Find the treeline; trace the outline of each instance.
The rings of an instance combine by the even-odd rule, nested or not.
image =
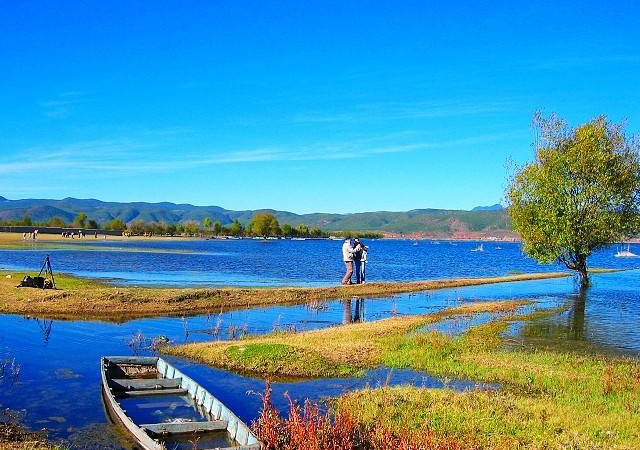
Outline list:
[[[119,219],[115,219],[108,222],[102,226],[96,221],[88,218],[86,214],[82,213],[77,215],[73,221],[68,223],[58,216],[53,217],[47,221],[33,221],[30,216],[26,216],[21,219],[9,221],[0,221],[0,226],[24,226],[43,227],[66,228],[95,229],[120,230],[124,230],[128,227]]]
[[[45,222],[34,222],[27,216],[20,220],[0,222],[0,226],[23,226],[90,229],[101,229],[123,231],[128,235],[143,236],[226,236],[245,237],[328,238],[330,234],[317,227],[310,227],[304,224],[293,226],[287,223],[280,225],[274,214],[264,213],[256,213],[246,226],[245,226],[236,219],[231,224],[225,225],[208,217],[200,223],[193,221],[183,223],[169,224],[162,222],[146,222],[139,220],[127,225],[120,219],[114,219],[102,225],[96,221],[88,218],[86,214],[82,213],[76,216],[72,222],[66,223],[60,217],[53,217]],[[351,232],[336,232],[330,235],[344,237],[356,235],[365,238],[380,238],[381,234],[368,232],[355,233]]]

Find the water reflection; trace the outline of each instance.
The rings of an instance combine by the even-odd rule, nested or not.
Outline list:
[[[347,299],[343,300],[344,308],[344,313],[342,323],[345,324],[353,323],[357,323],[365,321],[364,306],[364,299],[355,297],[352,299]],[[352,309],[352,304],[355,306]]]
[[[573,302],[569,311],[568,318],[568,333],[571,338],[575,340],[583,340],[585,335],[585,309],[588,287],[581,286],[578,293]]]
[[[49,341],[50,335],[52,330],[53,320],[41,319],[35,318],[35,322],[37,323],[42,335],[43,341],[45,344]]]

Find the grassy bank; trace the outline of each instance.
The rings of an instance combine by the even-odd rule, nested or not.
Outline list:
[[[411,368],[446,377],[501,383],[502,389],[494,392],[476,391],[462,393],[410,387],[391,387],[358,391],[336,399],[336,409],[346,413],[364,427],[381,426],[385,429],[400,431],[412,430],[444,443],[459,442],[459,448],[492,449],[640,449],[640,364],[636,360],[505,345],[501,334],[513,321],[527,321],[551,312],[519,315],[514,311],[522,302],[493,302],[473,304],[427,316],[395,318],[364,324],[353,324],[317,331],[250,338],[234,342],[195,344],[169,349],[171,353],[194,358],[217,366],[284,375],[355,375],[364,369],[380,364],[398,368]],[[503,312],[494,321],[472,328],[460,336],[451,336],[432,331],[411,332],[419,326],[454,315],[478,313],[484,311]]]
[[[436,289],[462,287],[495,283],[567,277],[571,275],[565,272],[524,274],[485,278],[472,278],[428,281],[371,283],[362,285],[319,287],[248,288],[233,287],[204,289],[149,288],[137,287],[114,287],[95,281],[59,274],[55,279],[60,290],[42,290],[30,288],[15,288],[26,273],[0,271],[0,313],[28,314],[57,318],[78,319],[123,320],[131,318],[164,315],[189,315],[211,313],[254,306],[281,304],[296,304],[352,297],[374,297]]]
[[[524,305],[527,301],[504,301],[502,302],[481,302],[448,309],[434,314],[394,318],[366,323],[359,323],[298,333],[278,332],[263,336],[248,337],[239,341],[227,341],[212,343],[198,343],[166,348],[165,352],[178,356],[188,357],[214,366],[244,372],[251,372],[263,375],[302,377],[334,377],[359,375],[364,369],[374,367],[384,362],[387,356],[386,346],[414,328],[449,317],[477,312],[501,312],[512,311],[520,306]]]

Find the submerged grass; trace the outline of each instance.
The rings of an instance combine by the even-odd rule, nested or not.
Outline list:
[[[472,278],[407,282],[385,282],[346,286],[250,288],[229,287],[204,289],[191,288],[187,289],[138,287],[115,287],[96,281],[60,274],[56,275],[57,290],[44,290],[29,288],[15,288],[27,272],[0,271],[0,313],[30,314],[65,319],[97,319],[117,321],[139,317],[212,313],[255,306],[278,304],[302,304],[356,296],[373,297],[420,291],[498,283],[568,277],[569,273],[562,272],[540,273],[483,278]]]
[[[0,422],[0,450],[64,450],[63,447],[50,443],[42,433],[35,433],[27,431],[19,424],[4,422]]]
[[[291,364],[286,355],[300,351],[301,358],[322,359],[355,375],[363,369],[381,364],[391,367],[415,369],[442,376],[500,383],[501,390],[457,392],[410,387],[390,387],[363,390],[343,395],[335,401],[335,411],[347,413],[361,427],[377,427],[398,432],[409,430],[428,435],[440,443],[458,443],[460,448],[491,449],[640,449],[640,364],[637,360],[554,350],[506,346],[501,334],[514,321],[533,320],[559,311],[555,310],[518,315],[517,308],[524,303],[511,301],[472,304],[425,316],[403,317],[362,324],[353,324],[315,331],[254,337],[238,342],[195,344],[167,349],[171,353],[194,358],[216,366],[223,360],[226,368],[251,369],[243,360],[228,360],[227,353],[254,346],[272,349],[263,353],[268,363],[251,362],[253,367],[262,367],[262,372],[286,375],[339,375],[338,371],[329,369],[322,373],[298,360]],[[433,331],[415,332],[416,327],[455,315],[487,311],[508,313],[491,322],[477,326],[458,336],[451,336]],[[253,358],[260,358],[261,352],[250,352]]]

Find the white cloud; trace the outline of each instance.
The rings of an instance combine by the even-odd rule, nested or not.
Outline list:
[[[252,164],[264,162],[308,161],[334,160],[363,158],[377,155],[437,150],[460,146],[471,146],[483,143],[502,140],[513,136],[513,133],[488,134],[448,140],[435,140],[408,133],[395,134],[352,140],[341,142],[328,142],[298,146],[279,146],[227,151],[216,150],[192,152],[167,152],[167,145],[161,141],[150,141],[148,135],[138,140],[129,138],[105,140],[86,141],[57,146],[34,147],[26,149],[19,156],[0,162],[0,174],[22,174],[31,172],[59,170],[92,170],[116,173],[120,172],[145,173],[196,169],[202,167],[229,164]]]

